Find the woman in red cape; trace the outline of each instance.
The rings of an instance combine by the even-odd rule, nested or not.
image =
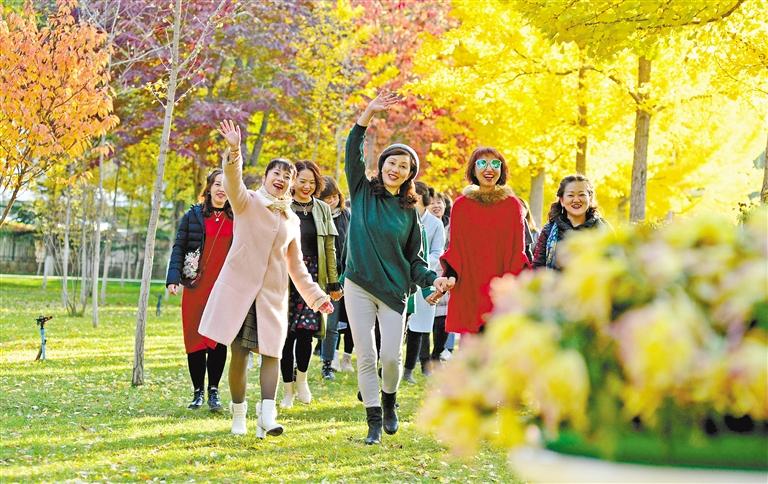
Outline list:
[[[448,249],[441,258],[445,276],[455,276],[457,281],[449,300],[445,328],[446,332],[465,333],[480,333],[485,323],[484,316],[491,311],[490,284],[492,279],[509,273],[517,275],[530,264],[525,254],[524,219],[522,206],[511,189],[505,186],[508,170],[503,156],[494,148],[482,147],[476,149],[471,156],[466,167],[466,177],[471,184],[454,203],[450,218],[450,232]]]

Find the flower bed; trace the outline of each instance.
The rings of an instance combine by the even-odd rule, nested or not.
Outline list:
[[[496,280],[493,285],[494,311],[483,337],[469,338],[445,369],[435,375],[419,421],[460,454],[473,453],[484,440],[509,448],[524,444],[527,427],[538,425],[553,449],[612,460],[753,469],[768,469],[768,290],[768,213],[760,211],[741,227],[711,216],[676,221],[658,231],[639,226],[573,235],[564,245],[564,272],[540,271]]]

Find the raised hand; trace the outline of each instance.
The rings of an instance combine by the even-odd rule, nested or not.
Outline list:
[[[239,149],[240,145],[241,137],[241,132],[239,126],[235,124],[232,120],[225,120],[220,122],[220,126],[218,130],[229,146],[231,150]]]
[[[367,109],[374,113],[384,111],[388,109],[402,100],[402,97],[398,94],[393,92],[387,91],[381,91],[369,104]]]
[[[385,111],[402,100],[402,97],[396,93],[385,91],[381,91],[369,104],[357,120],[357,124],[361,126],[367,126],[374,114],[378,112]]]

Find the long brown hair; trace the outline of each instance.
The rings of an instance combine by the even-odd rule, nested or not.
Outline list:
[[[216,168],[210,172],[206,179],[206,185],[198,196],[198,200],[202,205],[202,211],[203,217],[210,217],[214,209],[211,198],[211,188],[217,176],[223,174],[223,170],[220,168]],[[234,218],[229,200],[226,200],[223,210],[230,219]]]
[[[548,216],[548,221],[553,221],[564,212],[564,208],[560,202],[560,198],[563,197],[566,188],[569,183],[576,182],[582,182],[586,185],[588,193],[590,197],[590,205],[587,210],[586,215],[586,220],[595,217],[599,217],[598,206],[595,197],[594,189],[588,178],[580,174],[576,174],[567,176],[561,180],[556,194],[557,200],[551,204]]]

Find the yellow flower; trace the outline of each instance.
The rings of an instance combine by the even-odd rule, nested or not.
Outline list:
[[[750,335],[744,339],[741,345],[729,356],[728,361],[729,376],[731,384],[731,410],[736,416],[749,415],[758,421],[768,419],[768,347],[765,339]]]
[[[675,297],[658,300],[651,304],[625,313],[613,328],[619,347],[619,361],[623,369],[630,388],[626,389],[627,411],[648,416],[655,412],[664,396],[674,392],[679,385],[683,384],[692,376],[696,352],[706,323],[701,315],[686,296],[679,294]]]
[[[545,425],[550,432],[556,433],[560,423],[569,420],[576,429],[583,429],[586,425],[587,403],[590,388],[586,364],[581,354],[574,350],[559,351],[552,359],[545,362],[537,372],[531,375],[531,384],[532,392],[540,408]]]

